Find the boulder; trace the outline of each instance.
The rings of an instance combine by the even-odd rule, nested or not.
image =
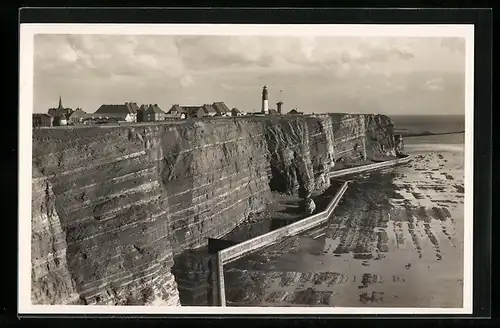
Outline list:
[[[311,198],[307,198],[304,203],[305,205],[305,212],[309,215],[313,214],[316,208],[316,204],[315,203]]]

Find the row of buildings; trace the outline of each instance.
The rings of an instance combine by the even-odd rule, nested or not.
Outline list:
[[[143,105],[139,106],[134,102],[126,102],[123,104],[103,104],[93,113],[87,113],[78,107],[76,110],[64,107],[60,98],[58,107],[49,109],[47,113],[41,113],[33,114],[33,127],[52,126],[58,126],[82,124],[124,122],[152,122],[170,120],[180,120],[188,118],[194,118],[220,116],[240,116],[245,114],[236,108],[229,109],[224,102],[216,102],[199,106],[181,106],[178,104],[173,105],[169,111],[165,112],[156,104]]]
[[[277,109],[268,109],[268,91],[265,85],[262,92],[262,108],[260,112],[250,113],[243,112],[236,108],[229,109],[227,105],[222,101],[218,101],[211,104],[205,104],[197,106],[182,106],[178,104],[174,104],[166,113],[156,104],[143,105],[139,106],[134,102],[126,102],[123,104],[103,104],[93,113],[87,113],[80,108],[74,109],[63,107],[61,96],[59,99],[59,104],[57,108],[50,108],[46,114],[33,114],[33,127],[57,126],[84,124],[93,124],[127,122],[153,122],[169,120],[180,120],[188,118],[217,117],[215,116],[224,117],[250,115],[282,115],[282,101],[277,102]],[[286,114],[303,114],[293,109]]]

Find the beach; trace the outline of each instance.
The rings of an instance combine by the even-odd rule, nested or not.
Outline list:
[[[343,199],[326,224],[261,250],[227,265],[225,269],[226,294],[228,306],[315,306],[366,307],[382,306],[391,307],[462,307],[463,281],[464,157],[463,134],[405,138],[405,151],[415,157],[413,161],[405,165],[355,177]]]

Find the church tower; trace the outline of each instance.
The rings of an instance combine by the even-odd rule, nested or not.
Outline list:
[[[268,93],[267,86],[265,86],[263,87],[262,96],[262,113],[267,114],[269,113],[268,102]]]
[[[59,100],[58,109],[64,109],[62,105],[62,100],[60,95]]]

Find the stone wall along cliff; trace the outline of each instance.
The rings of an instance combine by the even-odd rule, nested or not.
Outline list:
[[[273,191],[306,195],[314,190],[329,187],[328,173],[341,158],[376,157],[391,149],[392,135],[389,118],[382,116],[333,114],[316,116],[250,117],[231,119],[216,119],[131,127],[93,127],[69,129],[34,129],[33,134],[33,186],[32,295],[34,303],[127,304],[180,305],[178,287],[171,270],[174,256],[184,251],[205,245],[209,237],[221,237],[241,223],[250,213],[261,211],[269,200]]]

